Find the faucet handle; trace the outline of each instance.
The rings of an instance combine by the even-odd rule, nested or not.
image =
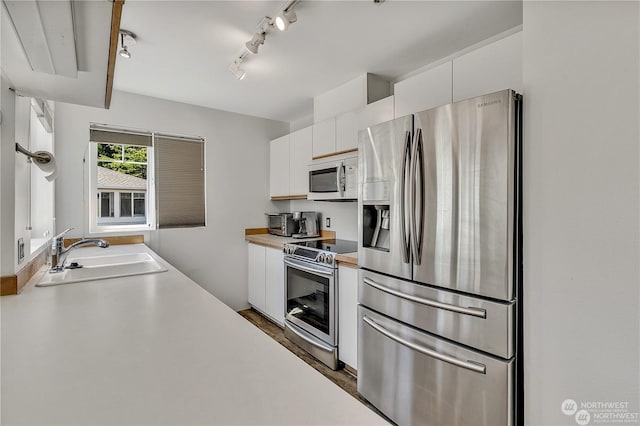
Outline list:
[[[57,239],[62,237],[67,233],[76,228],[72,227],[70,227],[54,237],[54,239]]]
[[[74,227],[70,227],[64,231],[54,237],[52,243],[52,248],[56,249],[55,248],[59,245],[63,245],[64,236],[65,234],[74,229],[76,229]]]

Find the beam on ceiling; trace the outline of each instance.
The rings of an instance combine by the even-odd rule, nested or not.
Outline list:
[[[111,26],[109,54],[107,73],[105,101],[105,109],[109,109],[111,101],[116,58],[117,53],[121,18],[122,10],[125,0],[113,0],[112,11]]]

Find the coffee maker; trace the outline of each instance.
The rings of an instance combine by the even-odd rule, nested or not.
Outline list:
[[[298,224],[298,232],[292,235],[293,238],[307,238],[316,237],[320,236],[319,220],[317,212],[293,212],[293,218],[294,222]]]

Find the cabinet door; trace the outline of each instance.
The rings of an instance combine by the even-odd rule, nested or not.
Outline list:
[[[313,131],[311,126],[300,130],[290,134],[290,195],[304,195],[308,194],[308,166],[312,160],[312,139]]]
[[[447,62],[417,75],[401,81],[394,85],[395,110],[395,117],[401,117],[410,114],[422,111],[435,107],[448,104],[452,102],[452,62]]]
[[[358,132],[360,128],[359,123],[359,114],[355,112],[347,112],[336,117],[336,151],[343,151],[357,148],[358,138]]]
[[[265,247],[259,245],[248,243],[248,301],[253,307],[261,311],[265,311]]]
[[[362,129],[394,119],[394,97],[393,95],[367,105],[361,112],[359,116],[359,128]]]
[[[290,161],[289,144],[290,144],[289,135],[270,141],[270,196],[286,196],[290,195],[289,180],[289,165]]]
[[[522,33],[520,32],[473,51],[458,58],[453,61],[453,102],[458,101],[506,89],[512,89],[522,94]]]
[[[338,331],[339,341],[339,359],[356,370],[357,368],[357,314],[358,294],[357,269],[348,267],[340,266],[338,273],[338,300],[339,308],[338,317],[339,327]]]
[[[316,157],[336,152],[336,131],[335,118],[330,118],[330,119],[317,123],[313,125],[313,157]]]
[[[266,303],[265,313],[280,325],[284,325],[285,298],[284,295],[284,275],[283,252],[280,250],[272,248],[266,248],[265,265],[266,275],[265,273]]]

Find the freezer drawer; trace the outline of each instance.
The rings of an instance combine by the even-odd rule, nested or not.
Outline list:
[[[360,305],[358,311],[358,392],[398,425],[510,425],[514,424],[513,407],[514,403],[513,394],[514,372],[513,360],[503,360],[477,352],[443,340],[376,313]]]
[[[358,295],[359,303],[379,312],[421,329],[506,359],[513,357],[515,353],[515,302],[495,302],[459,294],[407,281],[397,279],[365,270],[359,269]]]

